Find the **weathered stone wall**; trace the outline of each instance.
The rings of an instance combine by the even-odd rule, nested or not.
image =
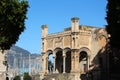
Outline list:
[[[3,64],[5,60],[5,53],[6,55],[5,51],[4,54],[1,50],[0,53],[0,80],[6,80],[6,66]]]

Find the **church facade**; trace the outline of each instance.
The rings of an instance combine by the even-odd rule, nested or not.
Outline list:
[[[51,54],[53,55],[53,67],[52,72],[53,74],[60,73],[64,74],[67,73],[73,74],[75,75],[75,79],[73,80],[80,80],[80,75],[85,73],[88,72],[94,68],[99,69],[99,65],[99,64],[101,61],[97,56],[101,50],[104,50],[105,45],[106,47],[108,37],[107,33],[104,28],[99,28],[91,26],[89,26],[79,25],[79,18],[77,17],[75,17],[71,19],[71,27],[65,28],[63,32],[60,32],[52,34],[48,34],[48,26],[46,25],[42,25],[42,64],[43,74],[45,75],[50,73],[48,65],[49,65],[49,63],[48,59]],[[94,74],[100,75],[99,74],[99,70],[98,69],[98,72]]]

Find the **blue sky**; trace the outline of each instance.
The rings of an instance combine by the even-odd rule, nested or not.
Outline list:
[[[16,44],[18,46],[22,48],[27,50],[32,53],[36,53],[40,54],[41,52],[41,25],[45,25],[44,24],[48,25],[48,32],[51,33],[59,32],[64,30],[64,28],[72,26],[71,25],[71,18],[74,17],[78,17],[80,18],[79,23],[81,25],[86,25],[100,27],[105,27],[106,23],[107,24],[105,19],[106,15],[106,10],[107,0],[28,0],[30,8],[28,8],[27,18],[28,16],[28,18],[25,23],[26,27],[25,31],[20,35],[19,39]]]

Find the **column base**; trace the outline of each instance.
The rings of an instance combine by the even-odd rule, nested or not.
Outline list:
[[[64,75],[66,72],[63,72]]]
[[[53,73],[56,73],[56,71],[53,71]]]
[[[75,70],[72,70],[69,72],[74,73],[75,73]]]
[[[80,71],[78,70],[71,70],[71,73],[80,73]]]

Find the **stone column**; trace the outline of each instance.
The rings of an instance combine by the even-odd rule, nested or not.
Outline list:
[[[46,57],[45,53],[42,53],[42,70],[43,74],[46,74]],[[31,74],[33,70],[31,68]]]
[[[56,56],[53,56],[53,73],[56,73],[56,69],[55,71],[56,65]]]
[[[87,56],[87,71],[89,71],[89,63],[90,59],[89,61],[89,56]]]
[[[73,50],[71,53],[71,72],[74,72],[75,66],[75,58]]]
[[[75,60],[75,72],[79,72],[79,67],[80,69],[79,64],[79,57],[76,51]]]
[[[50,72],[48,70],[48,57],[46,57],[46,73]]]
[[[65,72],[66,64],[66,59],[65,61],[66,57],[66,55],[67,54],[63,53],[63,73],[67,73]]]

